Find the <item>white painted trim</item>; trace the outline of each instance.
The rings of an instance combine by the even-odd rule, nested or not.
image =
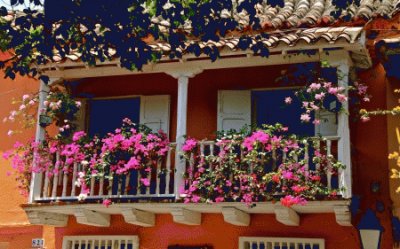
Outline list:
[[[26,213],[29,220],[30,224],[35,225],[45,225],[59,227],[64,227],[67,225],[68,221],[68,215],[48,212],[36,211],[27,211]]]
[[[285,225],[290,226],[299,226],[300,222],[300,218],[298,214],[291,208],[285,207],[283,206],[279,203],[278,202],[275,206],[274,213],[275,211],[276,220]]]
[[[155,224],[155,214],[153,213],[148,212],[130,208],[124,208],[120,210],[124,218],[125,222],[132,224],[141,226],[146,227],[153,227]]]
[[[37,115],[36,124],[36,128],[35,141],[38,142],[43,141],[45,138],[45,130],[44,128],[40,126],[39,122],[40,118],[41,110],[45,108],[44,101],[45,101],[50,90],[49,86],[42,81],[41,83],[40,81],[39,96],[39,101]],[[43,173],[32,173],[32,177],[30,185],[30,191],[29,196],[28,203],[33,203],[35,199],[39,198],[41,197],[41,193]],[[55,79],[50,79],[52,80],[48,83],[53,82],[57,80]]]
[[[187,111],[188,93],[189,77],[186,75],[182,75],[178,77],[178,87],[177,110],[177,119],[176,142],[177,143],[176,150],[177,152],[181,151],[181,149],[185,139],[184,137],[187,132]],[[184,183],[183,175],[185,171],[185,166],[186,162],[179,154],[179,153],[175,153],[175,163],[174,188],[174,192],[177,200],[180,198],[180,191],[183,187]]]
[[[190,72],[194,71],[197,72],[202,70],[232,68],[241,68],[261,66],[302,63],[311,62],[316,62],[320,61],[320,55],[317,53],[313,55],[296,54],[284,55],[279,54],[277,55],[271,55],[267,58],[256,56],[249,58],[244,55],[243,57],[233,57],[221,58],[214,62],[211,62],[210,59],[205,58],[200,60],[195,60],[182,62],[176,61],[147,65],[143,66],[142,71],[133,71],[113,65],[101,67],[87,68],[79,68],[67,69],[63,71],[52,70],[50,71],[46,71],[46,74],[52,77],[61,77],[66,79],[79,78],[84,78],[110,76],[156,73],[162,73],[166,72],[174,77],[182,72]],[[330,51],[330,54],[334,54],[338,51]]]
[[[325,249],[325,240],[321,238],[322,239],[310,238],[306,238],[284,237],[239,237],[239,249],[251,249],[255,248],[251,245],[256,245],[258,249],[262,248],[260,246],[262,243],[266,249],[275,248],[283,249],[284,248],[299,248],[299,245],[302,245],[302,248],[306,248],[305,245],[318,245],[318,249]],[[289,244],[296,245],[293,247],[289,246]],[[310,246],[310,248],[314,248],[314,246]]]
[[[76,212],[83,209],[92,210],[102,214],[113,215],[122,215],[122,210],[131,209],[144,210],[147,212],[155,214],[169,214],[173,213],[178,222],[186,217],[194,223],[201,222],[201,213],[218,214],[222,215],[223,209],[230,208],[234,208],[248,214],[276,214],[280,204],[276,204],[271,202],[258,202],[255,207],[248,207],[245,203],[235,202],[226,202],[209,204],[205,203],[155,203],[149,202],[147,203],[115,203],[107,208],[98,203],[86,204],[80,204],[78,203],[66,205],[42,204],[33,204],[30,206],[25,206],[24,209],[26,212],[33,211],[47,212],[65,215],[75,215]],[[332,214],[339,213],[344,210],[348,210],[350,204],[350,200],[330,200],[326,201],[310,201],[305,205],[295,205],[290,208],[301,218],[301,214],[317,214],[328,213]],[[350,216],[341,216],[339,225],[348,224],[350,222]],[[292,211],[283,210],[278,216]],[[194,217],[190,218],[191,214]],[[195,219],[195,222],[191,219]]]
[[[251,218],[249,214],[233,207],[223,207],[222,209],[222,213],[224,217],[224,221],[231,224],[239,226],[249,226]]]
[[[96,235],[98,236],[92,235],[88,235],[84,236],[64,236],[62,249],[74,249],[76,245],[85,245],[90,242],[98,244],[99,243],[106,248],[110,247],[118,249],[121,247],[116,247],[116,245],[120,246],[122,242],[123,243],[131,244],[133,246],[132,249],[139,249],[139,237],[131,235]],[[75,244],[76,241],[79,244]]]
[[[82,208],[75,210],[75,215],[77,223],[94,226],[101,227],[109,227],[110,225],[110,215],[96,211]]]
[[[348,108],[348,101],[342,104],[344,111],[338,114],[338,129],[337,134],[340,139],[338,143],[338,161],[339,161],[346,165],[345,169],[339,171],[339,187],[343,187],[346,189],[340,194],[345,198],[352,198],[352,177],[351,154],[350,129],[349,125]],[[350,68],[352,65],[348,52],[342,51],[341,55],[339,54],[336,56],[327,56],[322,58],[327,60],[330,65],[337,68],[338,72],[338,85],[347,88],[349,79]]]
[[[188,225],[201,225],[201,213],[193,211],[180,207],[176,208],[171,209],[171,214],[173,217],[173,221],[177,223]]]

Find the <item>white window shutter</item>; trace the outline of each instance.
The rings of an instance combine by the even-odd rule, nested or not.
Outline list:
[[[86,131],[86,115],[87,103],[86,99],[77,99],[77,101],[81,102],[81,106],[79,110],[76,115],[76,119],[75,123],[77,127],[76,130],[77,131]]]
[[[251,92],[246,90],[225,90],[218,92],[218,121],[217,125],[219,131],[227,131],[231,129],[239,130],[245,125],[251,125]]]
[[[153,132],[156,132],[161,129],[168,134],[169,132],[170,108],[170,95],[155,95],[153,96],[141,96],[140,111],[140,123],[147,126],[152,129]]]
[[[320,120],[320,124],[315,126],[315,135],[320,136],[318,135],[325,136],[337,136],[337,131],[338,127],[337,122],[337,117],[336,113],[325,110],[320,111],[316,113],[316,118]]]

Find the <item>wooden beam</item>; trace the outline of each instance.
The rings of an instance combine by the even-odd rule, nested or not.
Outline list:
[[[78,223],[92,226],[103,227],[109,227],[110,225],[110,215],[108,214],[100,213],[92,210],[88,210],[83,208],[78,208],[80,209],[75,210],[75,215],[77,222]]]
[[[249,226],[250,222],[251,219],[249,214],[243,211],[233,207],[223,207],[222,209],[222,213],[224,217],[224,221],[231,224],[239,226]]]
[[[177,223],[189,225],[200,225],[201,223],[201,213],[185,209],[180,207],[176,207],[171,210],[171,213],[173,217],[173,221]]]
[[[126,75],[156,73],[181,72],[217,69],[234,68],[240,68],[262,66],[303,63],[320,61],[320,57],[318,53],[313,55],[295,54],[286,55],[286,56],[280,54],[276,55],[271,55],[267,58],[256,56],[248,58],[244,55],[243,57],[234,57],[222,58],[212,63],[208,58],[183,62],[172,62],[158,63],[151,65],[147,65],[143,66],[142,71],[131,71],[124,68],[120,68],[115,65],[110,65],[99,67],[66,69],[63,71],[52,70],[54,71],[46,71],[46,75],[53,77],[60,77],[66,79],[83,78]],[[331,50],[331,54],[335,52]]]
[[[136,225],[146,227],[153,227],[155,224],[155,214],[153,213],[148,212],[135,209],[131,208],[124,208],[120,210],[124,218],[125,222]]]
[[[336,206],[338,207],[334,207],[334,210],[336,221],[339,225],[344,226],[352,226],[351,221],[351,214],[348,206]]]
[[[300,222],[300,218],[298,214],[292,209],[287,207],[281,206],[280,204],[276,204],[274,210],[277,221],[278,221],[283,224],[290,226],[299,226]]]
[[[64,214],[60,214],[47,212],[37,211],[26,211],[27,216],[29,220],[32,225],[46,225],[58,227],[64,227],[67,225],[68,221],[68,215]]]

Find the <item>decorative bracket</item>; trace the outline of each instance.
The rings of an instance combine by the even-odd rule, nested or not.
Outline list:
[[[201,223],[201,213],[188,210],[183,208],[177,207],[178,208],[173,208],[171,211],[172,217],[173,215],[173,220],[174,222],[188,225],[200,225]]]
[[[249,226],[250,222],[251,219],[249,214],[243,211],[233,207],[223,207],[222,209],[222,213],[224,217],[224,221],[231,224],[239,226]]]
[[[277,221],[278,221],[283,224],[290,226],[299,226],[300,222],[300,218],[298,214],[292,209],[287,207],[282,206],[279,204],[277,204],[274,209]]]
[[[91,210],[84,209],[80,208],[82,209],[77,209],[75,212],[75,216],[78,223],[88,225],[100,227],[109,227],[110,225],[110,215],[108,214],[101,213]]]
[[[155,224],[155,214],[153,213],[143,211],[135,209],[129,208],[122,208],[121,212],[125,220],[125,222],[132,224],[141,226],[146,227],[153,227]]]
[[[334,206],[334,211],[337,223],[342,226],[352,226],[351,221],[351,214],[348,206],[336,206],[335,208]]]
[[[35,211],[26,211],[26,213],[31,224],[36,225],[46,225],[58,227],[64,227],[67,225],[68,221],[68,215],[64,214],[60,214],[47,212]]]

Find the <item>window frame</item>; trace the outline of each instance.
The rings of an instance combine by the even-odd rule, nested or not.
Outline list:
[[[126,241],[131,241],[132,247],[132,249],[139,249],[139,236],[135,235],[79,235],[75,236],[64,236],[63,238],[63,242],[62,249],[74,249],[73,246],[77,245],[72,241],[85,241],[86,243],[85,244],[81,243],[80,244],[82,248],[83,244],[87,248],[87,243],[88,241],[107,241],[104,246],[109,246],[115,245],[118,241],[120,241],[118,246],[120,247],[121,245],[121,241],[128,242]],[[109,241],[113,242],[109,245],[108,245],[108,241]],[[121,248],[116,248],[116,249],[120,249]],[[127,249],[126,246],[125,249]],[[71,242],[72,244],[69,243]],[[114,248],[116,247],[111,247]]]

